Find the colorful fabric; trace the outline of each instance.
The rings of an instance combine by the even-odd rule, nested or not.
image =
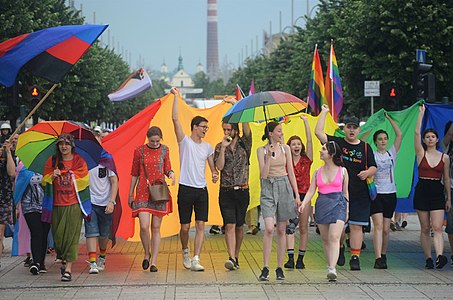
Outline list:
[[[338,122],[338,117],[340,114],[343,107],[343,96],[339,70],[332,42],[331,44],[329,60],[326,74],[325,87],[325,92],[326,100],[329,105],[330,111],[335,121]]]
[[[138,217],[139,212],[148,212],[161,218],[166,215],[172,212],[172,200],[170,194],[170,201],[160,201],[152,202],[148,201],[149,192],[143,167],[142,156],[144,159],[144,163],[150,184],[156,181],[165,182],[165,176],[171,169],[169,149],[166,145],[161,144],[159,148],[155,149],[151,148],[146,145],[143,145],[137,148],[134,152],[134,156],[132,165],[131,176],[136,176],[138,179],[134,201],[132,204],[132,217]]]
[[[138,96],[148,90],[152,88],[152,83],[151,79],[147,73],[143,68],[141,68],[135,72],[128,77],[120,86],[116,91],[108,95],[109,100],[113,102],[122,101],[130,99]]]
[[[8,40],[0,44],[0,83],[7,87],[14,85],[19,71],[23,66],[33,75],[42,77],[52,82],[59,82],[71,68],[97,39],[109,25],[68,25],[58,27],[48,28],[28,34],[24,34]]]
[[[62,175],[68,172],[73,183],[80,208],[84,216],[87,217],[91,214],[91,204],[89,186],[89,175],[87,165],[81,156],[76,153],[73,153],[72,166],[70,170],[62,170]],[[52,163],[52,157],[50,157],[45,164],[43,178],[43,185],[45,193],[43,201],[42,220],[45,222],[52,223],[52,211],[54,208],[54,185],[52,179],[53,172],[58,162]]]
[[[311,109],[316,116],[321,112],[321,107],[323,104],[327,104],[325,93],[323,74],[318,51],[317,44],[315,47],[312,65],[311,75],[310,77],[308,95],[308,104],[310,105]]]
[[[3,151],[0,160],[0,224],[13,224],[12,212],[13,214],[13,200],[12,183],[11,178],[8,174],[7,169],[7,155],[10,155]]]

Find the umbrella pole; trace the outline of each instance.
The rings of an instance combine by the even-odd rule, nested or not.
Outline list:
[[[38,103],[29,113],[24,119],[21,123],[12,134],[11,133],[10,139],[21,130],[21,129],[25,124],[27,120],[31,117],[42,104],[49,96],[57,86],[59,84],[55,83]]]
[[[263,101],[263,109],[265,121],[265,128],[267,136],[269,136],[269,133],[267,125],[268,123],[266,112],[266,109],[265,109],[267,101]]]

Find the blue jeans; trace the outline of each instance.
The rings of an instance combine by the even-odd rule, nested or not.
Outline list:
[[[100,206],[92,204],[92,210],[91,219],[89,222],[85,221],[85,237],[107,237],[110,235],[112,223],[112,214],[105,214],[105,206]]]

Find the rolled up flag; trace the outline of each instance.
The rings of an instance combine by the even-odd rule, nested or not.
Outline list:
[[[152,82],[149,76],[146,71],[142,68],[141,68],[135,72],[128,77],[120,86],[116,91],[108,95],[109,100],[113,102],[122,101],[130,99],[138,96],[146,91],[152,87]]]

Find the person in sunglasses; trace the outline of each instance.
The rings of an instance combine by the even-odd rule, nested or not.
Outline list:
[[[350,235],[351,257],[349,264],[351,270],[360,270],[360,254],[363,237],[362,227],[369,225],[371,202],[366,181],[366,177],[372,177],[375,173],[377,169],[375,160],[372,149],[369,144],[359,140],[358,136],[360,132],[359,121],[358,117],[351,117],[345,120],[345,125],[343,130],[345,134],[345,138],[327,135],[324,131],[324,127],[326,116],[329,111],[328,105],[323,105],[318,121],[315,128],[315,134],[321,143],[325,144],[329,141],[337,142],[341,149],[343,162],[349,174],[349,182],[348,186],[349,194],[349,221]],[[345,264],[343,239],[344,240],[343,234],[340,243],[341,247],[337,264],[341,266]]]

